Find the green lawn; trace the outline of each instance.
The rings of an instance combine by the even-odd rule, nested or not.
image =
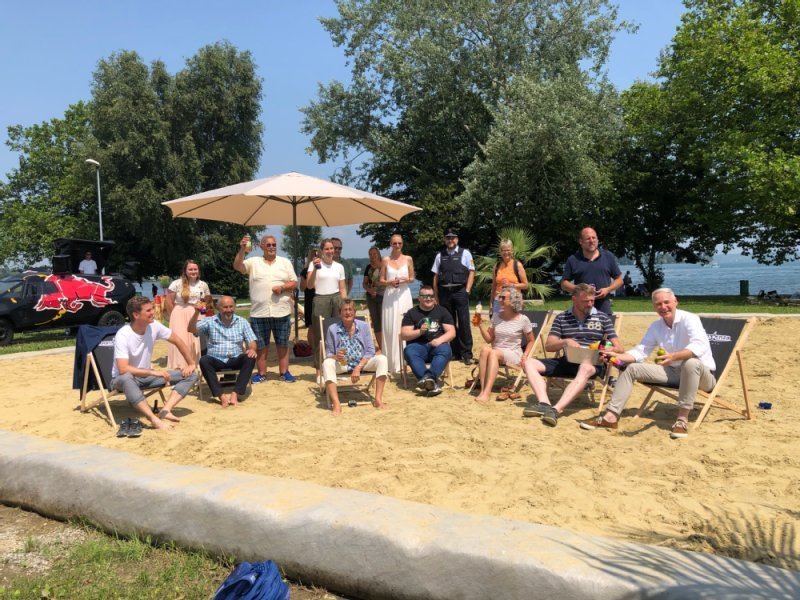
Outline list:
[[[679,296],[679,308],[696,313],[766,313],[779,315],[784,314],[800,314],[800,307],[790,307],[764,303],[756,305],[748,304],[745,297],[735,296]],[[613,300],[614,312],[653,312],[652,303],[648,297],[620,297]],[[545,301],[544,308],[548,310],[563,310],[571,306],[571,299],[565,296],[562,296]]]

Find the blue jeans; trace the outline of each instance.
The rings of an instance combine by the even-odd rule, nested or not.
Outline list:
[[[412,371],[418,380],[428,376],[438,381],[452,356],[452,352],[449,344],[441,344],[435,347],[430,344],[412,343],[408,343],[404,350],[404,356]],[[427,363],[430,363],[430,368],[427,367]]]

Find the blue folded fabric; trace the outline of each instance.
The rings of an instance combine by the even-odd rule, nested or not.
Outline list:
[[[289,600],[289,587],[282,579],[279,569],[273,561],[252,563],[246,562],[240,563],[221,585],[212,600]]]

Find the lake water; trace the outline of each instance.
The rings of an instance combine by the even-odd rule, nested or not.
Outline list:
[[[717,267],[683,264],[669,264],[663,265],[665,276],[664,285],[673,289],[677,295],[739,295],[739,280],[748,280],[750,294],[755,295],[761,290],[776,290],[781,294],[800,293],[800,261],[779,266],[769,266],[756,264],[749,261],[733,260],[722,257]],[[361,274],[356,274],[352,294],[355,299],[365,297]],[[632,265],[621,265],[622,272],[630,270],[634,285],[644,281],[643,275]],[[145,280],[141,290],[146,296],[150,296],[153,280]],[[412,295],[415,299],[421,282],[415,281],[411,286]]]

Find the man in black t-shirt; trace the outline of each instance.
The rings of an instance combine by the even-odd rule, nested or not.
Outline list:
[[[405,312],[401,325],[401,337],[406,343],[404,356],[418,380],[418,387],[425,389],[432,395],[438,395],[442,391],[438,382],[451,357],[450,341],[454,339],[456,332],[453,319],[449,312],[440,305],[436,304],[433,288],[429,286],[421,286],[419,293],[419,305]]]

